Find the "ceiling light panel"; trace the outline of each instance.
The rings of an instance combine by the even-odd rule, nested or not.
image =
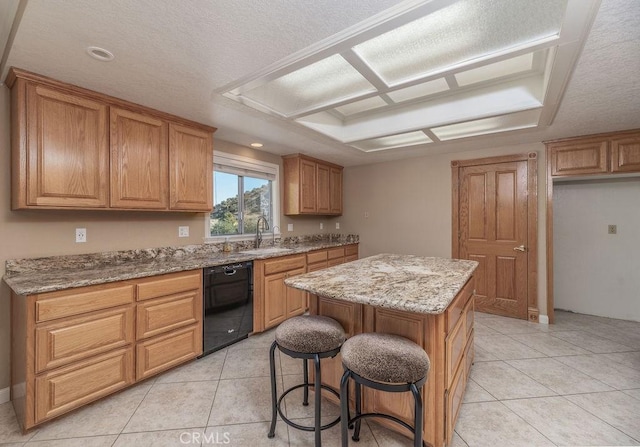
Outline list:
[[[480,0],[460,0],[433,13],[357,45],[352,49],[389,85],[395,85],[442,71],[455,66],[554,36],[559,34],[568,0]]]
[[[388,104],[379,96],[375,96],[367,99],[346,104],[342,106],[334,108],[335,110],[346,116],[352,115],[358,113],[386,106]]]
[[[444,78],[439,78],[435,80],[390,92],[386,93],[394,102],[403,102],[409,100],[428,96],[445,91],[449,90],[448,84]]]
[[[527,128],[537,127],[541,111],[538,109],[506,115],[465,122],[457,124],[430,129],[441,141],[491,134]]]
[[[415,131],[402,134],[378,138],[352,143],[350,145],[365,152],[370,152],[408,146],[431,143],[433,141],[421,131]]]
[[[375,87],[370,84],[364,77],[339,55],[336,54],[278,78],[247,91],[242,92],[242,95],[275,111],[285,116],[289,116],[306,111],[353,98],[376,91]]]
[[[533,69],[533,63],[534,53],[528,53],[523,55],[508,59],[456,74],[455,77],[459,86],[464,86],[500,78],[525,72]]]

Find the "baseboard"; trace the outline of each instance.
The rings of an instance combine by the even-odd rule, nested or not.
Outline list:
[[[546,315],[539,315],[539,323],[542,324],[549,324],[549,317]]]
[[[2,404],[10,401],[10,387],[7,387],[3,389],[0,389],[0,404]]]

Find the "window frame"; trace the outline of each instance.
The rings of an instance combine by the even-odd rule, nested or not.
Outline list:
[[[216,167],[227,167],[232,173],[239,175],[259,178],[260,174],[265,175],[265,179],[270,175],[275,177],[270,179],[272,189],[271,193],[272,221],[272,225],[269,231],[262,234],[273,236],[275,227],[275,237],[279,237],[281,233],[280,228],[280,165],[252,158],[224,152],[214,151],[212,174],[216,171]],[[218,235],[214,236],[210,235],[210,213],[205,213],[204,217],[205,225],[204,243],[219,243],[228,240],[232,242],[252,240],[255,238],[255,234],[250,233],[227,235]]]

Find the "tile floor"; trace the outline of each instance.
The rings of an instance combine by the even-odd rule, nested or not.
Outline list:
[[[476,315],[476,358],[457,425],[453,446],[513,446],[640,445],[640,323],[557,311],[557,325],[546,326],[484,314]],[[275,439],[266,438],[270,416],[268,349],[274,334],[270,331],[164,374],[45,425],[24,436],[20,434],[10,402],[0,405],[0,443],[4,446],[168,446],[224,445],[239,446],[313,446],[313,435],[290,428],[281,422],[277,426]],[[382,428],[373,422],[366,422],[359,443],[350,444],[365,447],[411,446],[411,441]],[[301,376],[300,363],[278,355],[278,386],[299,383]],[[288,417],[309,422],[311,407],[294,406],[299,397],[293,396],[285,401]],[[338,426],[323,432],[323,446],[339,446],[339,430]],[[337,415],[337,407],[327,402],[323,411],[327,417]]]

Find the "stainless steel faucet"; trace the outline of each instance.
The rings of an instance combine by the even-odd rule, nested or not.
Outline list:
[[[256,232],[255,249],[260,248],[260,245],[262,241],[262,232],[260,229],[260,223],[264,221],[264,226],[263,231],[265,231],[269,230],[269,224],[265,216],[263,215],[258,218],[256,225]]]

